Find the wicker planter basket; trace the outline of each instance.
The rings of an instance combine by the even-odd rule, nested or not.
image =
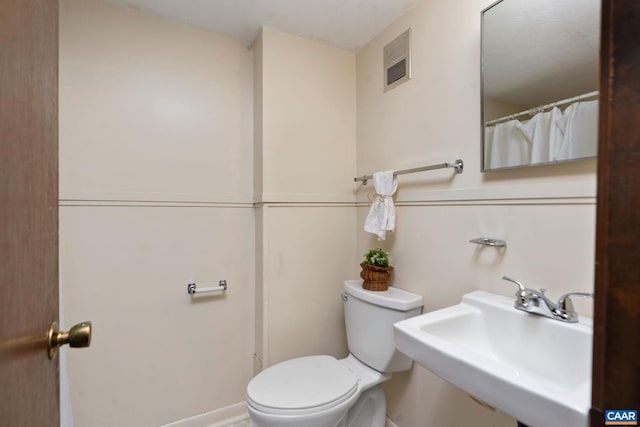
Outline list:
[[[364,264],[360,264],[362,269],[360,276],[364,281],[363,286],[362,284],[363,289],[373,291],[386,291],[388,288],[388,283],[393,267],[381,267]]]

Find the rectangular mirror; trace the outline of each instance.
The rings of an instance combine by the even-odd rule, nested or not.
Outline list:
[[[501,0],[482,11],[481,74],[482,167],[482,171],[564,162],[596,156],[597,148],[599,40],[600,36],[600,0]]]

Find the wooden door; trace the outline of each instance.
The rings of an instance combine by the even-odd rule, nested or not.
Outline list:
[[[591,426],[598,427],[604,425],[604,411],[615,409],[640,410],[640,346],[637,341],[640,333],[640,2],[636,0],[602,0],[601,66],[598,171],[598,194],[596,246],[594,339]]]
[[[58,361],[48,359],[46,336],[50,323],[58,318],[58,110],[57,106],[58,66],[58,2],[54,0],[0,0],[0,425],[16,427],[59,426]]]

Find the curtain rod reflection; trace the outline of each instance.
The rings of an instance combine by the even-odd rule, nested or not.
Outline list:
[[[532,116],[536,114],[558,106],[564,105],[583,100],[599,96],[599,91],[593,91],[588,93],[587,93],[562,100],[530,109],[503,117],[485,122],[485,126],[492,125],[507,121],[521,116],[526,115]]]

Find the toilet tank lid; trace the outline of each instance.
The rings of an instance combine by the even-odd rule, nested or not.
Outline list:
[[[423,306],[423,297],[419,295],[390,286],[387,291],[369,291],[362,288],[362,280],[345,280],[344,285],[345,291],[349,294],[359,299],[372,304],[400,311],[408,311]]]

